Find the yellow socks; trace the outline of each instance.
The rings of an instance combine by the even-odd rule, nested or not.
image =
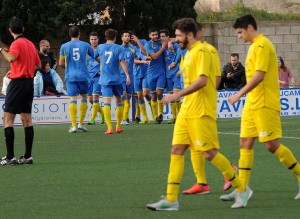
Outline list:
[[[104,113],[100,105],[100,102],[99,105],[98,112],[102,115],[100,116],[104,116]]]
[[[175,102],[171,102],[173,103],[170,103],[171,111],[174,119],[175,117],[176,119],[177,113],[177,103]]]
[[[88,107],[87,100],[81,100],[80,107],[80,116],[79,123],[82,124],[84,123],[84,118],[85,118]]]
[[[77,101],[73,100],[75,101],[70,101],[69,108],[70,119],[72,124],[72,127],[75,127],[76,125],[77,109]]]
[[[110,130],[112,129],[111,114],[111,104],[105,103],[104,104],[104,108],[103,108],[105,120],[106,120],[107,129]]]
[[[158,99],[157,103],[158,105],[158,115],[163,115],[163,110],[164,106],[162,102],[163,101]]]
[[[183,175],[184,167],[184,155],[177,155],[171,154],[171,159],[169,173],[168,177],[167,194],[166,199],[171,202],[173,202],[177,200],[178,198],[179,186]]]
[[[154,122],[155,121],[158,115],[157,112],[158,114],[157,106],[158,108],[157,103],[157,101],[155,101],[151,100],[151,105],[153,117]]]
[[[245,186],[249,185],[250,178],[251,172],[253,166],[254,158],[254,150],[242,149],[240,149],[239,169],[239,176]]]
[[[96,117],[98,110],[99,112],[99,108],[101,108],[99,102],[99,100],[93,100],[92,113],[91,120],[94,120],[94,122]]]
[[[219,152],[216,155],[210,162],[220,170],[223,175],[224,176],[230,181],[233,187],[235,187],[238,192],[244,192],[246,188],[242,181],[240,179],[236,174],[227,158]]]
[[[296,176],[299,182],[300,182],[300,166],[293,154],[290,150],[290,149],[285,146],[282,144],[281,143],[279,147],[274,154],[280,161],[284,166],[293,172]]]
[[[201,185],[207,185],[207,181],[205,171],[205,156],[203,152],[199,151],[198,151],[191,149],[191,160],[194,172],[197,179],[197,183]]]
[[[123,105],[121,102],[120,104],[116,104],[116,118],[117,122],[116,124],[116,128],[121,128],[121,124],[123,111]]]
[[[147,101],[150,107],[151,111],[151,114],[154,121],[156,117],[154,115],[152,106],[151,101],[152,100],[148,101]]]
[[[136,117],[140,118],[140,108],[138,102],[139,101],[136,101],[135,108],[135,118],[138,118]]]
[[[128,119],[130,106],[130,100],[126,99],[124,99],[123,102],[124,106],[123,111],[123,119],[126,119],[124,120]]]
[[[144,101],[139,101],[138,105],[139,105],[140,110],[143,117],[143,120],[149,120],[147,115],[145,103]]]
[[[181,101],[179,100],[176,101],[177,114],[178,114],[181,107]]]

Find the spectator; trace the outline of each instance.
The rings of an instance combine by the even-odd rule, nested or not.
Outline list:
[[[49,62],[50,64],[50,68],[52,69],[56,69],[57,65],[57,62],[53,55],[53,53],[49,51],[50,49],[50,45],[49,41],[44,39],[45,40],[41,40],[39,44],[39,51],[38,53],[41,61],[45,60]]]
[[[48,61],[43,60],[42,62],[42,66],[41,70],[37,72],[35,77],[34,78],[34,96],[53,95],[58,95],[65,94],[66,96],[67,92],[63,89],[63,82],[58,74],[54,69],[50,69],[50,65]]]
[[[282,57],[280,56],[278,56],[277,59],[278,66],[279,80],[280,88],[289,88],[289,79],[291,82],[291,87],[294,87],[295,81],[295,79],[293,75],[289,69],[286,66],[284,62]]]
[[[230,63],[228,63],[223,67],[222,76],[222,80],[219,89],[224,89],[222,88],[229,89],[241,89],[246,84],[245,69],[243,65],[239,62],[239,54],[235,53],[232,53],[231,56]]]

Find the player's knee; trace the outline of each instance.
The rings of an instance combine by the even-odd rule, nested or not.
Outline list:
[[[277,139],[276,140],[272,140],[272,141],[265,142],[265,145],[266,149],[272,153],[275,153],[279,146],[280,145]]]
[[[173,145],[171,149],[171,154],[178,155],[183,155],[186,149],[187,149],[187,145]]]

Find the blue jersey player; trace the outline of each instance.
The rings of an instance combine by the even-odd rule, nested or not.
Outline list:
[[[136,56],[137,51],[135,47],[130,43],[131,37],[129,31],[125,30],[121,32],[122,47],[123,49],[123,55],[125,59],[127,66],[130,78],[133,78],[133,70],[134,60]],[[126,75],[123,69],[121,68],[120,70],[122,79],[123,93],[122,98],[124,106],[123,115],[122,125],[128,125],[129,123],[129,118],[130,102],[131,98],[134,93],[134,86],[132,82],[128,85],[126,85]]]
[[[163,91],[165,87],[166,80],[165,75],[165,62],[163,53],[167,46],[167,41],[160,42],[158,39],[158,30],[155,28],[151,28],[148,30],[150,41],[148,41],[145,47],[147,53],[151,58],[150,64],[149,64],[147,72],[148,81],[151,95],[151,105],[153,114],[156,119],[156,124],[160,124],[163,119],[163,106],[162,101],[163,95]]]
[[[146,53],[145,49],[143,45],[135,35],[133,35],[131,31],[125,30],[121,32],[122,47],[124,48],[123,52],[124,56],[128,69],[130,77],[132,80],[134,77],[134,63],[138,53],[141,51],[146,54]],[[121,76],[123,80],[123,95],[122,97],[124,105],[123,118],[122,124],[124,125],[128,125],[129,123],[130,100],[132,96],[135,92],[134,87],[134,83],[130,83],[132,84],[126,86],[126,76],[123,69],[121,69]]]
[[[143,120],[138,123],[143,124],[148,124],[149,120],[146,109],[144,97],[147,100],[151,108],[151,99],[150,95],[148,82],[147,77],[147,71],[151,58],[144,55],[141,49],[139,49],[137,53],[136,58],[134,61],[134,89],[137,94],[137,102],[141,113],[143,117]],[[144,45],[148,42],[145,40],[140,40],[140,42]],[[134,41],[131,43],[135,45]]]
[[[167,91],[170,93],[174,93],[181,89],[180,77],[181,76],[177,74],[179,71],[179,66],[180,65],[176,64],[171,68],[169,67],[173,62],[175,60],[177,53],[177,49],[181,48],[179,47],[178,43],[172,43],[169,39],[169,31],[166,29],[164,29],[159,31],[160,39],[162,41],[168,41],[168,48],[164,50],[164,54],[166,66],[166,81]],[[176,100],[176,101],[170,103],[170,106],[173,118],[167,122],[169,123],[167,124],[174,124],[176,120],[176,117],[179,111],[180,104],[180,100]]]
[[[66,43],[61,46],[60,51],[59,65],[63,68],[65,68],[65,79],[67,87],[67,92],[70,98],[69,112],[72,125],[71,129],[68,131],[71,133],[77,132],[77,128],[85,132],[88,130],[83,126],[84,118],[85,118],[88,106],[87,104],[88,82],[90,76],[87,67],[87,61],[88,55],[94,57],[94,51],[88,43],[79,40],[80,36],[80,29],[76,26],[72,26],[69,30],[69,34],[72,40]],[[79,123],[76,128],[77,104],[77,98],[80,93],[81,97],[80,112]]]
[[[88,70],[90,74],[89,86],[88,97],[89,102],[92,103],[92,114],[91,118],[88,123],[88,125],[95,125],[95,119],[98,111],[100,113],[101,117],[101,124],[105,123],[104,122],[104,114],[99,102],[99,97],[101,93],[101,85],[99,84],[100,72],[100,64],[94,57],[88,56]],[[92,47],[94,51],[97,49],[99,41],[99,37],[97,33],[98,32],[91,32],[89,35],[89,40]]]
[[[111,29],[105,30],[106,43],[99,45],[97,48],[95,56],[100,57],[101,69],[101,73],[99,82],[102,88],[102,94],[104,102],[104,114],[107,126],[107,130],[104,134],[113,134],[113,131],[111,119],[111,100],[112,96],[115,96],[116,108],[116,117],[117,121],[116,128],[116,133],[120,133],[123,131],[121,127],[121,123],[123,111],[123,106],[121,96],[123,92],[122,81],[120,72],[119,67],[119,63],[123,69],[126,76],[126,85],[130,85],[130,77],[128,71],[127,65],[123,56],[123,50],[122,46],[115,44],[116,38],[118,31]]]

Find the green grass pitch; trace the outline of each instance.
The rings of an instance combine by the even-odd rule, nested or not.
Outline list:
[[[88,133],[68,134],[69,125],[47,125],[35,126],[35,136],[33,152],[34,164],[26,166],[0,166],[0,192],[1,196],[0,207],[0,218],[57,218],[67,218],[140,219],[144,218],[155,219],[166,218],[177,219],[209,218],[213,219],[226,218],[234,219],[261,218],[299,218],[300,210],[300,201],[295,201],[294,197],[298,190],[298,184],[295,176],[283,167],[274,156],[265,150],[264,145],[255,142],[255,161],[250,182],[250,186],[255,193],[245,209],[230,209],[232,202],[221,202],[218,197],[223,194],[223,178],[220,172],[210,163],[206,161],[206,173],[212,194],[204,195],[193,195],[189,196],[179,195],[180,207],[179,212],[156,212],[146,209],[146,204],[157,201],[165,194],[170,155],[170,149],[173,129],[173,125],[164,124],[158,125],[141,125],[131,124],[123,128],[125,133],[106,136],[102,133],[107,129],[105,125],[88,126]],[[219,119],[218,123],[221,152],[228,157],[233,164],[238,164],[239,152],[239,119]],[[282,117],[283,136],[281,142],[289,147],[300,161],[300,140],[299,131],[300,117]],[[180,191],[189,187],[196,181],[191,166],[189,151],[186,151],[185,170]],[[24,153],[23,127],[15,127],[15,153],[17,157]],[[0,134],[1,141],[0,156],[5,155],[3,130]]]

